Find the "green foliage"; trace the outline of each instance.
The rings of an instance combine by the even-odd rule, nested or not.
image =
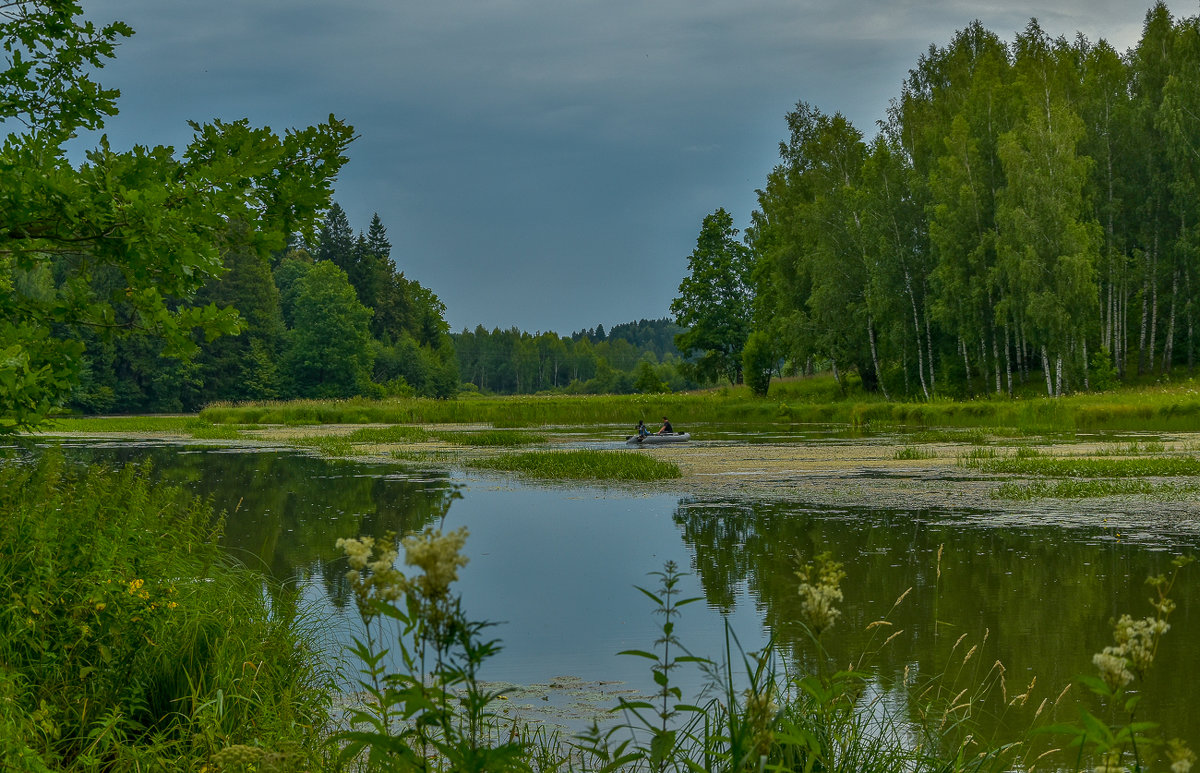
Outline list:
[[[323,261],[316,264],[297,281],[293,328],[289,332],[285,369],[294,390],[300,395],[314,397],[349,397],[361,393],[370,381],[372,358],[368,325],[371,312],[360,304],[343,271],[329,261]]]
[[[756,397],[766,397],[769,391],[771,378],[777,367],[779,359],[772,341],[770,335],[760,330],[755,330],[748,338],[743,353],[743,370],[746,383]]]
[[[639,452],[578,450],[580,451],[545,451],[503,455],[466,461],[466,466],[481,469],[514,472],[545,479],[635,481],[646,481],[681,477],[681,471],[676,464]]]
[[[638,363],[633,385],[634,391],[641,394],[656,394],[669,391],[669,388],[659,376],[653,364],[645,359]]]
[[[750,249],[734,239],[739,231],[733,225],[732,216],[722,208],[704,218],[696,246],[688,259],[688,274],[679,286],[679,296],[672,301],[671,310],[679,325],[689,329],[676,336],[676,345],[686,356],[695,351],[701,352],[699,360],[687,366],[702,379],[712,381],[721,376],[736,385],[742,381],[742,351],[750,331],[753,298],[751,278],[752,263]]]
[[[1196,110],[1200,91],[1200,17],[1174,20],[1166,6],[1157,2],[1147,15],[1141,42],[1123,58],[1105,40],[1093,43],[1082,35],[1051,36],[1033,20],[1008,43],[975,21],[920,56],[872,143],[837,113],[829,115],[801,102],[787,116],[779,163],[761,188],[747,239],[755,255],[754,278],[759,301],[756,328],[785,344],[790,368],[828,368],[837,376],[853,367],[867,390],[922,399],[1029,393],[1035,387],[1052,396],[1099,389],[1151,375],[1165,380],[1185,364],[1191,374],[1198,350],[1193,336],[1200,283],[1193,258],[1200,235]]]
[[[300,620],[277,613],[262,595],[260,578],[228,565],[216,541],[221,525],[209,507],[176,489],[151,484],[148,469],[128,467],[118,472],[67,468],[61,457],[51,454],[34,463],[9,460],[0,469],[0,581],[11,592],[0,613],[0,749],[9,763],[20,758],[28,770],[110,771],[196,768],[229,744],[251,744],[298,768],[321,763],[316,739],[306,729],[327,723],[325,685]]]
[[[676,391],[696,386],[680,373],[681,362],[672,338],[683,329],[666,319],[616,325],[608,336],[598,336],[595,330],[579,331],[568,337],[551,332],[533,334],[515,329],[489,331],[478,325],[474,331],[465,330],[452,336],[462,377],[480,392],[498,394],[561,392],[587,394]],[[642,367],[643,361],[652,367]]]
[[[102,88],[90,75],[114,55],[119,40],[133,31],[119,21],[99,27],[79,19],[83,10],[78,2],[39,3],[21,0],[8,5],[0,26],[8,61],[0,74],[0,119],[10,128],[0,152],[0,338],[0,432],[33,426],[71,397],[85,365],[82,341],[148,333],[160,340],[162,356],[188,356],[196,351],[195,333],[209,340],[242,327],[235,310],[192,303],[195,292],[223,270],[221,253],[229,223],[238,221],[250,227],[254,250],[280,249],[289,233],[311,231],[312,220],[326,202],[353,130],[331,116],[326,124],[278,135],[267,128],[252,128],[247,121],[192,124],[194,138],[177,157],[171,148],[140,145],[127,152],[115,152],[103,136],[78,167],[68,161],[64,145],[80,129],[99,129],[115,111],[116,90]]]

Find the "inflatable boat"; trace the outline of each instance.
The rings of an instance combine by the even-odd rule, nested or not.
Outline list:
[[[651,434],[644,436],[633,435],[627,438],[626,443],[628,445],[659,444],[685,442],[690,440],[690,433],[678,433]]]

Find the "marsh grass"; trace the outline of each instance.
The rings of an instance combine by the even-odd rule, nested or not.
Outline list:
[[[356,429],[350,433],[348,439],[353,443],[391,444],[424,442],[431,438],[431,432],[420,427],[401,425],[395,425],[384,427],[373,427]]]
[[[1158,454],[1165,453],[1167,449],[1164,443],[1157,441],[1144,441],[1140,444],[1135,441],[1127,443],[1117,443],[1100,448],[1089,454],[1096,456],[1134,456],[1142,454]]]
[[[336,457],[351,456],[355,450],[349,436],[318,434],[291,438],[287,441],[293,445],[314,449],[325,456]]]
[[[926,443],[968,443],[974,445],[986,445],[990,442],[989,431],[984,427],[964,430],[954,430],[932,429],[915,432],[905,438],[909,442],[917,444]]]
[[[56,418],[48,421],[44,428],[45,432],[52,433],[56,431],[71,432],[165,432],[185,434],[214,425],[209,421],[198,421],[195,416],[107,416],[109,417]]]
[[[498,471],[512,472],[543,479],[582,480],[647,481],[678,478],[683,474],[675,463],[659,459],[650,454],[623,451],[575,450],[571,451],[535,451],[469,460],[463,463],[468,467]]]
[[[343,423],[427,424],[442,423],[486,423],[497,428],[521,428],[554,425],[633,424],[638,417],[669,415],[677,426],[699,423],[738,423],[752,425],[783,423],[845,423],[860,427],[921,427],[980,428],[997,437],[1085,430],[1200,431],[1200,393],[1189,385],[1131,389],[1119,392],[1079,394],[1057,398],[952,400],[925,402],[890,402],[852,389],[844,396],[830,377],[813,377],[774,386],[767,398],[755,399],[744,387],[661,395],[552,395],[493,397],[464,397],[454,400],[399,398],[383,400],[303,401],[212,406],[201,412],[201,418],[215,423],[312,424]]]
[[[958,457],[958,466],[971,467],[983,461],[997,458],[997,452],[995,448],[976,448]]]
[[[898,460],[923,460],[937,458],[937,452],[919,447],[913,446],[904,446],[894,452],[893,459]]]
[[[244,743],[272,755],[291,770],[323,767],[319,728],[328,724],[328,677],[300,617],[281,613],[264,593],[262,578],[229,563],[217,542],[221,525],[207,505],[176,488],[152,483],[148,466],[113,471],[69,467],[58,453],[48,453],[36,462],[5,460],[0,476],[0,581],[8,593],[0,614],[0,756],[15,770],[110,771],[198,769],[228,746]]]
[[[187,431],[194,439],[211,440],[237,440],[245,437],[237,426],[229,425],[213,425],[210,424],[202,426],[188,426]]]

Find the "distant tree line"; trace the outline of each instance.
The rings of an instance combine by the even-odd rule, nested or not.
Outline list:
[[[1195,364],[1200,284],[1200,18],[1174,19],[1161,1],[1147,12],[1141,41],[1122,55],[1102,40],[1051,38],[1034,20],[1008,44],[976,22],[919,58],[872,140],[843,117],[800,102],[787,116],[788,137],[780,146],[780,162],[768,176],[742,245],[723,209],[706,218],[673,312],[692,331],[679,339],[681,350],[698,352],[711,371],[760,389],[779,368],[824,367],[840,377],[854,368],[865,386],[888,397],[972,396],[1035,389],[1051,395],[1110,386],[1121,379],[1164,377]]]
[[[385,227],[375,214],[366,233],[354,234],[343,209],[335,202],[329,207],[315,240],[265,252],[253,227],[235,220],[227,224],[220,249],[225,271],[199,288],[194,304],[239,310],[241,333],[210,339],[197,335],[198,354],[189,358],[166,358],[162,338],[148,335],[106,337],[102,330],[84,329],[81,377],[69,401],[70,407],[87,413],[191,411],[213,401],[400,395],[454,396],[459,388],[457,364],[441,301],[430,290],[404,276],[392,261]],[[119,289],[120,275],[101,271],[92,279],[94,294],[112,296]],[[115,303],[117,319],[125,315],[120,299]]]
[[[644,320],[616,325],[607,333],[602,325],[566,336],[551,332],[533,334],[516,329],[487,331],[482,326],[453,335],[460,373],[465,384],[482,392],[500,394],[529,394],[542,392],[589,393],[655,393],[693,388],[698,384],[687,375],[687,363],[683,362],[672,341],[683,329],[668,319]]]

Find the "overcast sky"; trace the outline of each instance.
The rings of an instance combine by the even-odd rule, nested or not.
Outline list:
[[[842,113],[869,136],[919,55],[977,18],[1007,41],[1035,15],[1049,34],[1105,38],[1121,52],[1136,42],[1148,3],[1109,0],[583,0],[85,0],[90,19],[128,21],[137,32],[100,76],[105,86],[121,88],[120,115],[107,125],[113,145],[188,143],[187,120],[243,118],[281,130],[321,121],[331,112],[355,125],[358,134],[334,194],[359,231],[377,211],[388,231],[397,267],[441,296],[453,330],[483,326],[561,332],[667,315],[704,216],[724,206],[744,228],[785,133],[784,114],[799,100]],[[1169,4],[1175,14],[1195,15],[1197,7],[1176,1]]]

